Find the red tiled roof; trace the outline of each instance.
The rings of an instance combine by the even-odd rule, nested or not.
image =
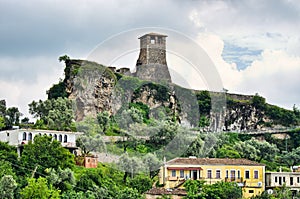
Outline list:
[[[257,162],[246,159],[239,159],[221,158],[176,158],[171,160],[166,163],[168,165],[176,164],[183,165],[187,164],[192,165],[239,165],[258,166],[264,166],[266,165]]]

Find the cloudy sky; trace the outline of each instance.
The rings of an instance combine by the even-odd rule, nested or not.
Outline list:
[[[27,104],[33,100],[46,99],[46,91],[63,76],[63,64],[58,62],[58,57],[67,53],[71,58],[88,58],[94,50],[114,35],[134,29],[154,27],[176,32],[186,36],[202,48],[212,61],[222,81],[223,86],[231,92],[247,94],[253,94],[257,93],[267,98],[268,102],[291,109],[295,103],[300,108],[300,3],[296,0],[244,0],[240,1],[224,0],[193,0],[189,1],[171,0],[158,1],[154,0],[128,0],[96,1],[49,0],[28,0],[24,1],[10,0],[0,0],[0,99],[6,99],[8,106],[18,106],[23,113],[27,114],[28,110]],[[138,51],[134,52],[124,60],[120,59],[117,64],[130,67],[135,63]],[[178,69],[181,62],[169,53],[168,62],[176,65],[174,74],[183,72]],[[106,53],[126,45],[126,41],[110,45],[110,50],[106,49]],[[196,83],[202,81],[192,81],[188,84],[193,88],[202,88]],[[184,72],[193,73],[191,69],[187,68]],[[138,40],[134,37],[135,44],[138,48]],[[132,57],[132,65],[128,61],[128,57]],[[173,41],[170,34],[167,42]],[[179,41],[173,39],[174,43]],[[103,64],[107,64],[104,59]]]

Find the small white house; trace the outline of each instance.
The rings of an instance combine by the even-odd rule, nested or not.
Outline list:
[[[4,142],[8,142],[8,144],[14,146],[18,147],[18,152],[20,152],[20,147],[26,144],[30,141],[33,141],[34,137],[38,135],[43,136],[41,135],[46,135],[54,137],[52,138],[61,142],[62,146],[68,149],[72,152],[76,149],[77,149],[76,144],[76,138],[82,134],[84,133],[79,132],[58,131],[51,130],[47,130],[29,129],[13,129],[15,130],[10,130],[0,131],[0,141]]]
[[[266,175],[266,190],[270,190],[275,188],[276,187],[281,187],[284,185],[289,188],[294,192],[299,192],[300,190],[300,172],[266,172],[265,177]]]

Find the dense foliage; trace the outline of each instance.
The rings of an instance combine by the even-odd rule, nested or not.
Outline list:
[[[242,190],[236,183],[228,182],[218,182],[214,184],[210,185],[211,184],[203,184],[206,182],[202,181],[193,180],[189,180],[185,182],[184,186],[187,192],[187,196],[183,198],[188,199],[206,199],[210,198],[221,199],[241,199],[242,197]]]
[[[16,125],[20,125],[20,118],[22,114],[21,113],[17,107],[6,107],[6,101],[4,100],[0,100],[0,130],[7,129],[9,129]]]
[[[38,119],[35,124],[35,127],[41,129],[64,130],[75,130],[74,117],[74,115],[72,107],[72,102],[66,98],[62,98],[60,97],[56,99],[49,99],[44,101],[40,100],[38,102],[34,101],[33,102],[29,104],[29,113],[33,115],[34,117]]]

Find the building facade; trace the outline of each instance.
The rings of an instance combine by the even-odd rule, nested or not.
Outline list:
[[[300,190],[300,172],[266,172],[265,177],[266,175],[266,190],[272,190],[277,187],[281,187],[285,185],[287,188],[291,189],[292,192],[299,192]]]
[[[52,138],[61,142],[62,146],[68,149],[72,152],[76,149],[77,149],[76,144],[76,138],[83,133],[79,132],[74,132],[60,131],[48,130],[28,129],[14,129],[16,130],[12,130],[0,131],[0,141],[5,142],[6,142],[10,145],[15,146],[18,148],[18,153],[20,154],[23,145],[28,143],[29,142],[34,140],[34,137],[40,135],[40,136],[45,135],[50,136],[54,137]]]
[[[176,158],[171,160],[167,162],[162,166],[160,170],[159,177],[160,184],[163,184],[165,189],[180,188],[184,188],[182,186],[187,179],[198,180],[204,180],[208,184],[212,184],[221,181],[232,182],[236,182],[243,190],[243,197],[248,198],[252,196],[260,194],[264,191],[265,183],[265,165],[245,159],[211,158],[202,158],[191,157],[187,158]]]

